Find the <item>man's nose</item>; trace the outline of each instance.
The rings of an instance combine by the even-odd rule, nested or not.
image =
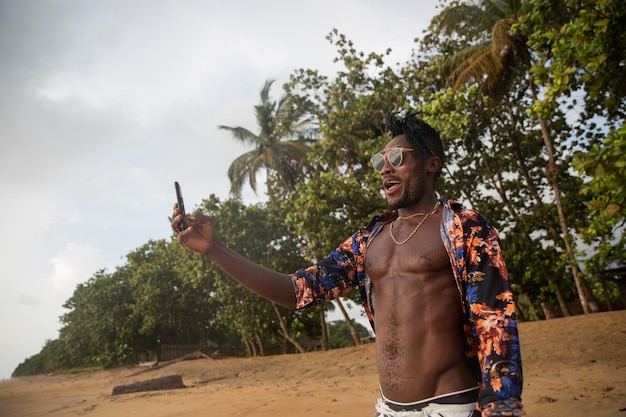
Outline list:
[[[384,164],[380,171],[381,175],[385,173],[391,172],[394,170],[394,166],[390,163],[389,159],[386,155],[384,158]]]

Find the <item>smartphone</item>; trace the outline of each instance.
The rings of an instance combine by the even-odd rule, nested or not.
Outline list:
[[[182,231],[186,229],[187,227],[187,222],[184,205],[183,199],[181,191],[181,188],[178,182],[175,182],[175,187],[178,206],[180,212],[182,216],[182,220],[179,224],[179,230]]]

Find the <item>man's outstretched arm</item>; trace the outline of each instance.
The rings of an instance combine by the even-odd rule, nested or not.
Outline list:
[[[177,203],[175,204],[171,224],[178,237],[178,241],[184,246],[201,254],[214,263],[232,278],[251,291],[271,301],[292,309],[296,308],[296,300],[294,287],[291,279],[288,274],[281,273],[252,262],[235,251],[227,247],[216,238],[212,219],[207,216],[202,215],[186,217],[188,226],[185,230],[179,231],[178,227],[182,219]]]

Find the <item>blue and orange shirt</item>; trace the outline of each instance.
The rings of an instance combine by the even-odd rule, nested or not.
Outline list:
[[[511,415],[521,415],[522,368],[516,317],[516,308],[496,229],[478,212],[466,208],[452,200],[444,200],[442,204],[441,238],[448,254],[462,305],[466,354],[470,364],[475,365],[475,377],[481,388],[478,404],[484,416]],[[336,298],[357,287],[367,316],[374,329],[374,295],[371,282],[365,269],[365,256],[369,241],[381,231],[384,225],[394,220],[398,216],[396,211],[374,216],[369,225],[356,232],[325,258],[316,264],[291,274],[296,294],[297,309]]]

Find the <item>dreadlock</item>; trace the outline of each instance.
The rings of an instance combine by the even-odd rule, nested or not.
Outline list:
[[[434,156],[440,158],[442,166],[436,174],[436,178],[440,175],[445,160],[444,155],[443,146],[438,132],[423,120],[416,117],[418,113],[412,112],[407,113],[402,117],[399,112],[391,112],[388,117],[388,125],[392,138],[402,134],[404,134],[413,149],[420,152],[424,155],[429,157]]]

